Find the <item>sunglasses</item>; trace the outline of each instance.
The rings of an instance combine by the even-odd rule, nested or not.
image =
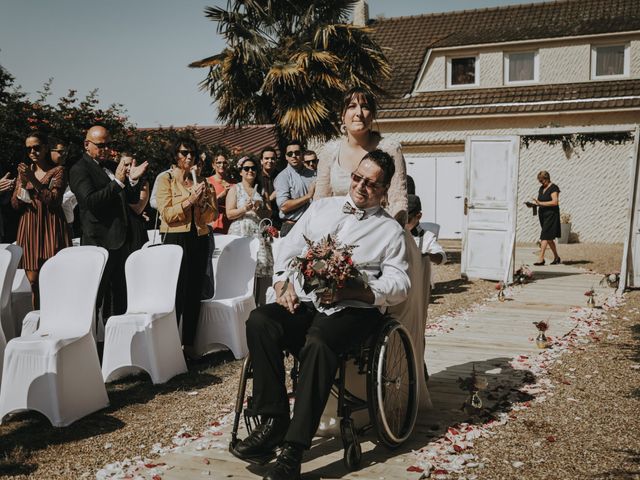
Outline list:
[[[111,142],[109,142],[97,143],[90,140],[86,140],[89,142],[93,144],[96,148],[101,149],[109,148],[111,146]]]
[[[186,157],[190,155],[193,157],[195,156],[195,152],[192,150],[179,150],[178,153],[184,157]]]
[[[302,150],[295,150],[297,151],[292,151],[286,152],[286,156],[289,157],[300,156],[302,152],[300,151]]]
[[[64,154],[66,150],[64,149],[51,149],[50,151],[54,153],[57,153]]]
[[[363,182],[365,187],[366,188],[372,190],[376,188],[379,188],[384,186],[384,184],[377,182],[372,181],[364,177],[359,175],[354,172],[354,173],[351,174],[351,178],[353,182],[358,183]]]
[[[252,172],[257,172],[257,167],[255,166],[244,166],[240,168],[245,172],[254,171]]]
[[[306,164],[310,164],[314,165],[318,163],[319,161],[318,159],[314,159],[312,160],[305,160],[304,163]]]
[[[32,150],[37,152],[39,153],[42,149],[43,146],[40,144],[38,144],[36,145],[24,147],[27,152],[33,151]]]

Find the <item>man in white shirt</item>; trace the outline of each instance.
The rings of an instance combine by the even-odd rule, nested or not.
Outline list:
[[[410,285],[402,227],[380,207],[395,170],[393,160],[387,153],[377,150],[366,155],[353,173],[349,195],[322,199],[313,203],[281,242],[275,261],[274,272],[284,271],[291,259],[303,252],[306,246],[305,237],[313,241],[318,241],[330,234],[342,244],[355,245],[352,258],[356,267],[367,275],[368,285],[353,282],[333,293],[305,295],[297,281],[285,283],[285,276],[277,273],[273,280],[278,302],[261,306],[252,312],[247,323],[247,339],[253,366],[253,408],[264,420],[247,438],[234,447],[232,454],[247,461],[259,461],[284,441],[284,446],[274,466],[264,478],[268,480],[295,479],[299,477],[303,450],[309,448],[320,421],[338,366],[338,355],[361,343],[372,333],[383,317],[382,310],[406,299]],[[289,419],[289,406],[284,382],[283,349],[293,352],[300,359],[301,367],[293,416]]]

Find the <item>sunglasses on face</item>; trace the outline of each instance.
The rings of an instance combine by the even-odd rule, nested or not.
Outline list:
[[[257,172],[257,167],[255,166],[244,166],[240,168],[245,172],[254,171],[252,172]]]
[[[50,151],[54,153],[58,153],[62,155],[63,154],[65,153],[65,149],[51,149]]]
[[[38,145],[29,146],[25,147],[25,150],[28,152],[34,151],[39,153],[42,149],[42,145],[40,144],[36,144]]]
[[[91,143],[97,148],[100,149],[102,149],[108,148],[112,145],[110,144],[112,143],[108,142],[97,143],[90,140],[87,141]]]
[[[301,155],[301,150],[298,150],[294,151],[290,151],[286,152],[286,156],[288,157],[299,156]]]
[[[376,188],[379,188],[385,186],[381,183],[372,181],[354,172],[354,173],[351,174],[351,178],[353,182],[358,183],[363,182],[365,187],[366,188],[372,190]]]
[[[184,157],[191,155],[192,157],[196,155],[195,154],[194,151],[190,150],[179,150],[178,153]]]
[[[306,164],[309,164],[314,165],[318,163],[318,159],[314,159],[310,160],[304,160],[305,165]]]

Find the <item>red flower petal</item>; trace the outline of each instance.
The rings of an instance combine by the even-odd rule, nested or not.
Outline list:
[[[411,466],[407,468],[408,473],[409,472],[414,472],[421,473],[424,471],[421,467],[415,466]]]
[[[546,437],[546,440],[551,443],[555,442],[556,441],[556,437],[552,435],[550,435]]]
[[[454,451],[458,453],[464,450],[464,448],[462,446],[455,444],[453,446]]]

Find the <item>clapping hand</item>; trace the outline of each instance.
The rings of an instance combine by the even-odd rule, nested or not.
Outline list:
[[[126,157],[122,157],[119,162],[115,172],[114,174],[116,179],[121,183],[125,183],[125,182],[129,168],[124,159]]]
[[[32,169],[27,165],[21,162],[18,166],[18,172],[20,176],[21,184],[22,188],[26,186],[27,181],[33,183],[36,179],[35,175]]]
[[[138,166],[135,159],[133,159],[130,169],[128,173],[131,181],[135,181],[139,179],[146,171],[148,167],[148,162],[146,161],[139,165]]]
[[[8,171],[0,180],[0,192],[4,192],[9,190],[13,188],[16,179],[12,179],[8,178],[10,174]]]
[[[188,201],[193,205],[194,205],[199,202],[203,195],[205,187],[204,182],[200,183],[194,184],[191,190],[191,194],[189,197]]]

